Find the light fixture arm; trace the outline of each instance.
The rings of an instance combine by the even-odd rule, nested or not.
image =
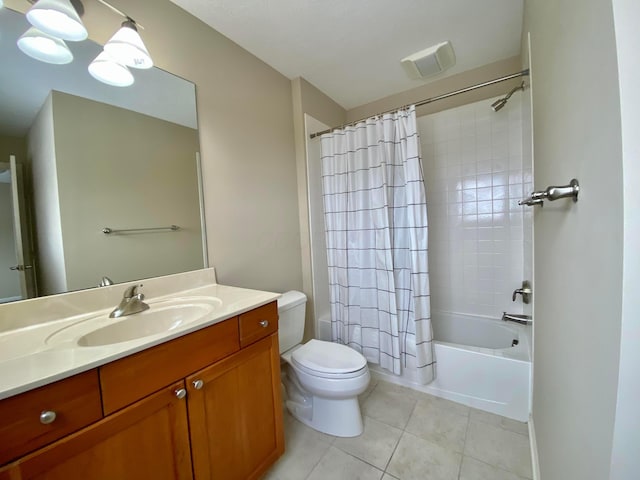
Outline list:
[[[115,13],[123,17],[128,21],[132,23],[136,28],[133,29],[137,31],[137,28],[144,30],[144,27],[133,19],[128,15],[104,0],[97,0],[97,1],[110,9]]]

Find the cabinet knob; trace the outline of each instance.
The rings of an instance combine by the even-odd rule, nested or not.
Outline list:
[[[201,380],[196,380],[192,382],[193,387],[197,390],[203,389],[202,388],[204,384],[205,383]]]
[[[265,328],[269,325],[269,321],[267,320],[263,320],[259,322],[259,325],[264,328]]]
[[[55,411],[42,411],[40,415],[40,422],[45,425],[53,423],[56,419],[56,415],[57,416]]]
[[[178,399],[182,399],[186,397],[187,393],[186,389],[183,388],[175,390],[175,394]]]

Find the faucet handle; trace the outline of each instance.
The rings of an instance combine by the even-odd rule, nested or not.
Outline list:
[[[522,288],[519,288],[513,291],[512,297],[512,301],[516,302],[516,297],[519,293],[522,297],[523,303],[528,304],[530,303],[532,291],[530,282],[526,280],[522,282]]]
[[[515,302],[516,298],[517,295],[519,294],[523,295],[525,293],[523,289],[521,288],[514,290],[514,291],[512,295],[512,301]]]
[[[143,286],[143,284],[136,284],[129,286],[125,291],[123,297],[126,299],[130,299],[138,295],[143,295],[138,293],[138,288]]]

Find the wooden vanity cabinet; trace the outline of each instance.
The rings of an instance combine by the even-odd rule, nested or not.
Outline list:
[[[283,414],[281,401],[279,345],[277,333],[278,316],[276,302],[272,303],[238,316],[241,351],[186,378],[186,382],[194,474],[196,480],[218,479],[223,480],[249,480],[260,478],[266,471],[284,452]]]
[[[9,468],[10,479],[49,480],[89,479],[102,480],[129,479],[180,480],[192,479],[186,398],[176,396],[176,391],[185,387],[182,381],[151,395],[120,411],[80,431],[66,437],[25,457]]]
[[[122,359],[99,368],[104,418],[0,469],[0,480],[61,479],[77,478],[102,480],[191,479],[247,480],[260,478],[284,451],[276,302]],[[130,394],[136,377],[148,390],[135,387],[135,398]],[[221,336],[231,341],[232,347],[222,347]],[[209,350],[188,353],[196,345]],[[218,359],[208,365],[201,362],[212,356]],[[187,354],[188,359],[177,357],[172,353]],[[204,338],[215,339],[202,345]],[[159,390],[158,382],[164,382]]]
[[[98,371],[94,369],[0,401],[0,465],[26,454],[95,422],[102,418],[102,412],[98,376]]]
[[[282,410],[280,401],[278,340],[276,335],[271,335],[230,357],[187,378],[188,402],[193,465],[196,479],[213,479],[238,480],[257,479],[284,451],[282,424]]]

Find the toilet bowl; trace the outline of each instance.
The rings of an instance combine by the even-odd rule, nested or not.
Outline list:
[[[304,308],[307,296],[299,292],[287,292],[278,300],[280,351],[283,362],[283,382],[287,395],[286,405],[291,414],[301,422],[319,431],[336,436],[351,437],[360,435],[364,428],[357,396],[365,391],[370,381],[370,376],[366,360],[360,353],[347,346],[335,343],[317,340],[311,340],[305,344],[300,344],[304,328]]]

